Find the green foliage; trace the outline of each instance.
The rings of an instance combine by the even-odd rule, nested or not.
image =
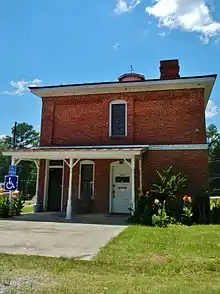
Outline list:
[[[1,218],[5,218],[9,217],[10,209],[8,196],[0,196],[0,216]]]
[[[220,203],[216,198],[213,202],[212,200],[211,215],[211,220],[213,224],[220,224]]]
[[[22,210],[24,207],[25,201],[22,195],[18,197],[13,199],[12,202],[12,214],[17,216],[20,215],[21,215]]]
[[[20,148],[31,147],[35,147],[39,145],[39,132],[35,131],[33,126],[24,122],[22,123],[17,124],[16,131],[16,147]],[[12,137],[14,136],[6,136],[5,139],[6,144],[10,148],[14,147],[12,145]],[[13,126],[11,130],[12,132],[13,135],[15,130]]]
[[[207,129],[206,131],[207,135],[207,140],[209,147],[209,158],[212,159],[216,157],[216,151],[220,149],[220,133],[219,133],[217,128],[214,124],[210,124]]]
[[[171,221],[170,222],[170,217],[168,216],[167,215],[165,208],[165,203],[163,204],[159,203],[154,205],[159,207],[158,208],[157,214],[153,214],[152,219],[152,225],[158,227],[167,227],[168,225]]]
[[[33,162],[29,162],[21,161],[17,167],[17,174],[19,177],[19,190],[23,192],[26,196],[28,194],[35,195],[36,175],[36,167]],[[26,123],[17,124],[16,133],[16,148],[20,148],[35,147],[39,145],[39,133],[35,130],[33,126]],[[10,157],[2,157],[1,151],[7,150],[12,148],[12,135],[7,136],[6,136],[0,140],[0,182],[3,182],[5,176],[8,172],[8,168],[10,164]],[[12,134],[14,133],[14,126],[12,129]]]
[[[8,218],[10,215],[10,208],[9,197],[7,196],[1,196],[0,199],[0,217],[3,218]],[[24,206],[25,201],[22,196],[18,196],[20,197],[12,198],[12,215],[20,215],[22,210]]]
[[[145,194],[146,195],[138,196],[137,199],[136,204],[136,208],[134,211],[133,208],[129,208],[131,215],[129,218],[129,222],[144,225],[151,225],[152,223],[153,208],[152,199],[151,197]]]
[[[211,194],[215,196],[218,195],[220,188],[220,160],[219,162],[220,156],[220,134],[217,128],[214,124],[212,124],[208,126],[207,131],[207,139],[209,150],[209,170],[210,184]]]
[[[157,172],[158,178],[159,176],[158,182],[152,185],[152,192],[158,194],[158,197],[163,199],[164,200],[171,200],[175,199],[178,194],[181,194],[186,186],[187,178],[183,176],[181,172],[178,172],[171,166],[167,168]]]
[[[185,225],[192,225],[193,221],[192,216],[193,218],[192,205],[191,200],[186,199],[184,202],[183,210],[181,218],[181,223]],[[188,197],[189,198],[188,196],[184,196],[184,197]]]

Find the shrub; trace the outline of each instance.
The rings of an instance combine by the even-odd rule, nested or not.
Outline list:
[[[195,195],[193,195],[192,207],[193,217],[193,221],[198,224],[205,224],[209,223],[211,219],[210,210],[210,202],[209,191],[207,190],[200,190],[202,191],[198,191]]]
[[[156,198],[154,204],[157,208],[157,214],[153,214],[152,219],[152,225],[154,226],[163,227],[167,227],[170,222],[170,220],[169,216],[167,216],[165,208],[165,202],[163,203],[159,203],[161,202],[157,199]]]
[[[165,199],[163,200],[171,200],[175,199],[177,195],[182,193],[186,187],[187,178],[186,177],[181,174],[183,173],[176,171],[171,165],[170,167],[156,172],[159,177],[159,178],[158,182],[152,185],[152,189],[151,190],[159,195]]]
[[[211,215],[211,222],[214,224],[220,224],[220,201],[217,200],[219,199],[214,199],[216,200],[212,200]]]
[[[149,192],[147,191],[144,193],[140,191],[138,191],[138,194],[136,198],[135,208],[134,210],[131,206],[129,209],[130,213],[131,211],[131,215],[129,218],[129,222],[145,225],[150,225],[152,224],[153,206],[152,198],[150,196]]]
[[[8,196],[1,196],[0,199],[0,217],[2,218],[6,218],[8,217],[10,212],[10,208]]]
[[[14,191],[12,195],[12,207],[11,205],[12,210],[12,212],[11,210],[12,215],[20,215],[22,210],[24,206],[25,201],[22,195],[19,196],[19,192],[18,191]],[[2,196],[1,194],[0,201],[0,217],[5,218],[9,217],[10,215],[10,204],[8,195]]]
[[[181,216],[183,207],[182,202],[182,196],[184,195],[184,191],[186,187],[187,179],[182,173],[177,170],[172,166],[169,167],[160,171],[157,171],[158,179],[157,183],[154,183],[152,186],[151,192],[157,195],[157,197],[160,201],[162,204],[165,200],[165,204],[166,212],[170,217],[176,218],[178,220],[179,220]]]
[[[24,199],[22,195],[21,195],[17,197],[12,199],[12,215],[21,215],[21,212],[24,207],[25,200]]]
[[[187,225],[192,225],[193,222],[192,217],[193,216],[192,209],[192,198],[190,196],[186,195],[183,198],[183,202],[184,202],[182,215],[181,219],[181,223]]]

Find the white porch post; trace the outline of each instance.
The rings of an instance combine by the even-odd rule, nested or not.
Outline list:
[[[73,160],[72,157],[69,161],[69,181],[68,198],[66,214],[66,220],[71,220],[72,216],[72,184],[73,168]]]
[[[131,160],[132,177],[132,202],[133,210],[135,210],[135,158],[134,156]]]
[[[142,178],[142,159],[139,159],[139,187],[141,193],[143,189]]]
[[[69,180],[68,197],[66,213],[66,220],[71,220],[72,216],[72,189],[73,169],[76,164],[81,160],[79,159],[77,159],[73,164],[73,160],[71,157],[69,160],[69,164],[64,158],[64,161],[67,165],[69,168]]]

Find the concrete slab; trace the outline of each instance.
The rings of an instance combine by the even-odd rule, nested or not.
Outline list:
[[[77,258],[85,260],[89,260],[93,258],[101,248],[106,245],[109,241],[123,230],[127,226],[104,225],[73,223],[37,222],[13,220],[0,220],[0,253],[37,255],[59,257]]]
[[[70,220],[65,220],[65,216],[66,216],[64,212],[43,212],[41,213],[30,213],[24,214],[21,216],[14,216],[13,215],[12,220],[25,221],[29,221],[52,222],[73,223],[93,224],[108,225],[113,225],[126,226],[128,217],[127,215],[117,215],[91,214],[87,214],[73,215],[72,219]]]

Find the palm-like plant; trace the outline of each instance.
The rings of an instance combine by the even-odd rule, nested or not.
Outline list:
[[[163,198],[163,200],[171,200],[175,199],[177,195],[182,193],[182,192],[186,186],[187,178],[180,172],[176,172],[172,166],[169,167],[161,171],[157,171],[157,173],[159,177],[158,183],[153,184],[152,187],[152,191],[157,194]]]

